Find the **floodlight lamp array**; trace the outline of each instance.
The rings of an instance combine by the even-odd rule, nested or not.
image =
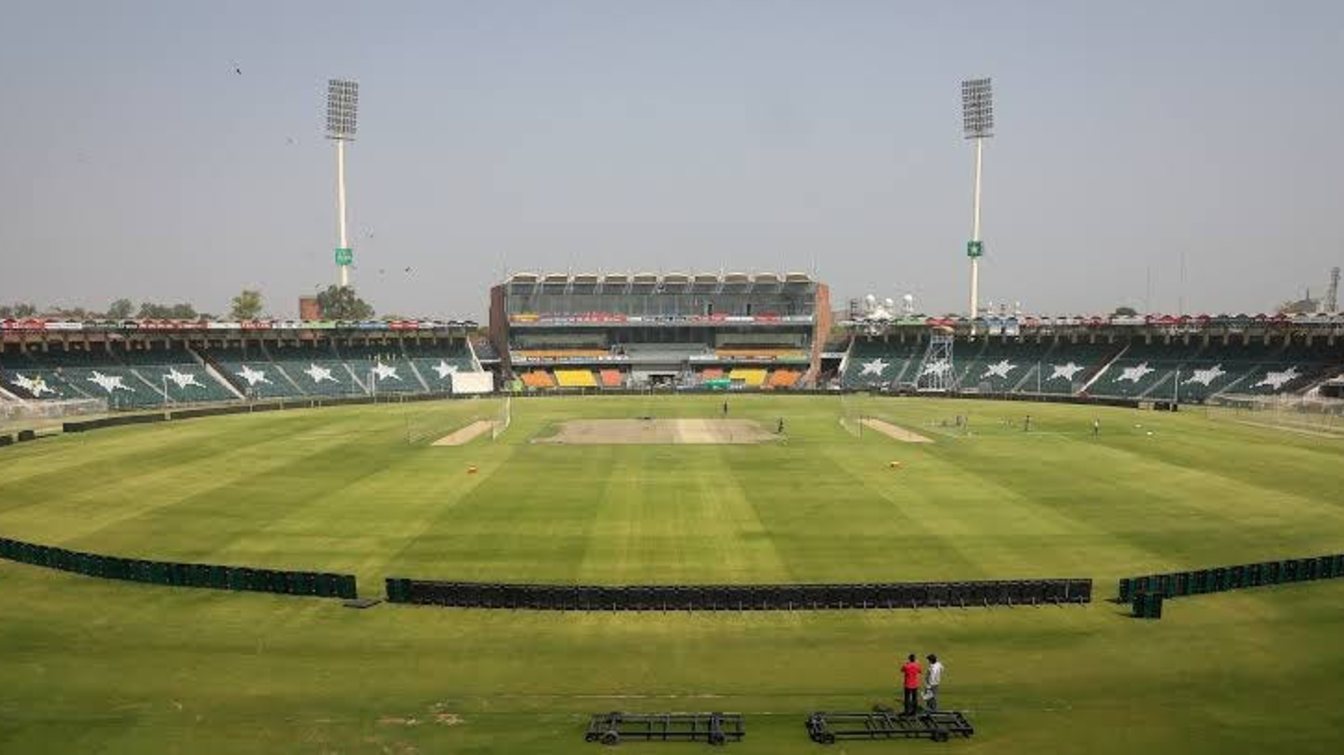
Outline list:
[[[356,118],[358,102],[358,83],[353,81],[334,79],[329,80],[327,108],[327,137],[333,139],[353,140],[356,132]]]
[[[962,82],[963,122],[965,138],[970,139],[991,137],[994,125],[991,78],[967,80]]]

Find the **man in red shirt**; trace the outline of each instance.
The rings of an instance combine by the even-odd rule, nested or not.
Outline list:
[[[918,712],[918,704],[917,697],[921,672],[921,666],[916,662],[914,654],[910,654],[906,663],[901,666],[904,679],[904,684],[903,688],[904,696],[903,700],[904,708],[902,715],[913,716]]]

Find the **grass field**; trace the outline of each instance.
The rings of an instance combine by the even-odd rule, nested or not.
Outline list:
[[[1344,551],[1344,441],[1173,414],[1035,404],[851,398],[844,411],[883,419],[934,439],[919,445],[842,429],[840,398],[732,396],[729,417],[787,424],[785,438],[760,445],[574,446],[529,443],[569,419],[714,417],[723,397],[516,399],[508,432],[458,447],[432,447],[432,440],[499,411],[497,400],[343,408],[232,416],[57,437],[0,450],[0,535],[116,555],[357,573],[363,594],[380,595],[382,577],[617,583],[849,581],[1093,576],[1103,599],[1121,575]],[[934,745],[896,742],[819,747],[806,742],[801,720],[808,710],[862,708],[893,699],[898,654],[938,652],[948,665],[943,705],[970,711],[977,737],[940,746],[964,752],[1336,752],[1344,741],[1344,579],[1176,600],[1160,623],[1129,620],[1123,607],[1100,601],[1088,607],[750,614],[553,614],[384,606],[357,612],[328,601],[112,583],[0,561],[0,752],[564,753],[594,750],[580,738],[585,714],[607,710],[739,710],[748,714],[748,737],[732,751],[874,753]],[[622,753],[698,751],[703,745],[624,745]],[[952,425],[958,414],[970,417],[969,434]]]

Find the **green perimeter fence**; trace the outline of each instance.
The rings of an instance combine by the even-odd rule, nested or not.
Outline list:
[[[1161,618],[1163,600],[1179,597],[1270,585],[1344,577],[1344,554],[1327,555],[1203,569],[1123,578],[1118,581],[1117,602],[1133,604],[1133,616],[1143,618]]]
[[[0,558],[95,577],[173,586],[351,599],[358,597],[355,575],[269,569],[135,559],[80,552],[4,538],[0,538]]]

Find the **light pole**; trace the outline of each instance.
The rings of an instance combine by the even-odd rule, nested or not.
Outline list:
[[[339,283],[342,288],[349,286],[349,268],[353,260],[353,253],[348,241],[346,215],[345,158],[345,143],[355,139],[358,96],[358,83],[350,80],[330,79],[328,85],[327,114],[327,138],[334,141],[336,146],[337,172],[338,245],[335,250],[335,260],[339,273]]]
[[[962,82],[963,124],[965,139],[974,139],[975,147],[972,235],[965,248],[970,261],[971,270],[970,293],[970,308],[971,328],[974,333],[974,321],[978,314],[978,262],[983,253],[983,244],[981,238],[981,184],[983,140],[991,137],[994,123],[992,99],[991,78],[965,80]]]

